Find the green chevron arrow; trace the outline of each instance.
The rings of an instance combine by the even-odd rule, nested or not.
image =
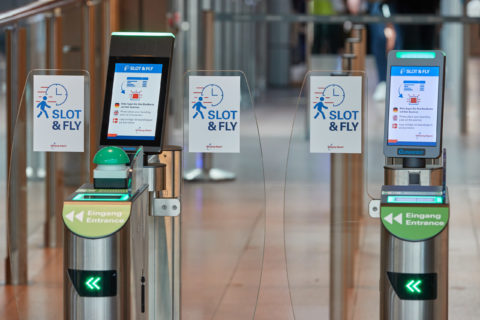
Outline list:
[[[412,293],[421,293],[421,291],[418,287],[422,282],[421,280],[417,280],[415,283],[415,280],[411,280],[408,284],[407,282],[406,288]]]
[[[85,283],[87,287],[91,290],[100,290],[101,288],[98,284],[98,282],[102,279],[99,277],[91,277],[87,279],[86,283]]]

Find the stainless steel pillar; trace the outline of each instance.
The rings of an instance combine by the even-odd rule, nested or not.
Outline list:
[[[182,175],[181,165],[182,149],[176,146],[166,146],[160,154],[151,157],[148,164],[145,168],[149,187],[149,211],[148,224],[149,288],[149,297],[148,304],[150,320],[180,320],[180,279],[181,275],[180,262],[181,254],[180,250],[181,242],[181,235],[180,230],[181,216],[180,199]]]
[[[343,154],[333,154],[331,155],[330,210],[330,267],[329,304],[329,319],[334,320],[342,320],[347,319],[348,305],[347,300],[348,264],[352,261],[353,257],[348,255],[348,240],[349,226],[347,219],[349,212],[349,202],[347,188],[348,185],[347,156]]]
[[[334,320],[348,319],[352,310],[349,306],[352,295],[347,294],[355,287],[355,272],[356,254],[358,249],[360,221],[362,217],[364,192],[363,187],[363,154],[331,154],[331,183],[330,244],[330,272],[331,276],[330,287],[330,310],[329,319]],[[358,37],[346,39],[346,53],[343,57],[343,71],[356,71],[364,69],[365,47],[365,29],[357,27],[352,35]]]
[[[392,235],[382,224],[381,229],[381,243],[380,320],[448,320],[448,225],[436,236],[428,240],[415,242],[402,240]],[[400,300],[387,278],[387,272],[408,273],[416,274],[437,273],[437,290],[438,294],[436,300]],[[385,167],[385,185],[409,185],[409,172],[420,173],[420,185],[431,186],[441,186],[443,179],[442,167],[438,162],[427,165],[427,169],[407,169],[390,159]]]
[[[19,28],[14,30],[10,29],[6,31],[7,64],[7,81],[6,96],[7,107],[7,161],[8,174],[7,191],[7,244],[8,254],[5,264],[7,284],[22,285],[27,284],[28,280],[27,229],[27,188],[26,165],[26,110],[22,95],[26,80],[26,71],[27,65],[26,50],[27,34],[25,28]]]

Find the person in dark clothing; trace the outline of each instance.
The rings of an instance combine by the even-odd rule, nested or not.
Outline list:
[[[373,96],[375,101],[382,101],[385,99],[386,91],[386,81],[387,55],[389,50],[396,49],[401,49],[402,45],[402,32],[398,25],[379,23],[375,23],[368,26],[370,47],[373,55],[374,55],[377,67],[378,83]],[[374,1],[369,3],[369,13],[372,15],[379,15],[387,17],[397,13],[397,1],[389,0],[391,1]]]
[[[439,47],[439,39],[437,27],[436,25],[409,25],[405,24],[400,26],[402,34],[404,34],[403,44],[402,49],[407,50],[432,50]],[[404,0],[398,1],[397,6],[398,14],[410,14],[435,15],[439,13],[440,0]]]

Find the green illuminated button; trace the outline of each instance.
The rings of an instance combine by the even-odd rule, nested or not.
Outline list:
[[[101,290],[101,287],[97,284],[100,282],[101,278],[99,277],[90,277],[85,283],[85,284],[89,290]]]

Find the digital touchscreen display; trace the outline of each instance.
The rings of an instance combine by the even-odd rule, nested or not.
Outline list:
[[[389,111],[387,144],[393,146],[430,146],[435,147],[437,144],[437,125],[439,89],[439,67],[435,66],[392,66],[391,70]]]
[[[162,76],[163,64],[139,63],[115,63],[110,105],[110,109],[108,123],[107,140],[134,140],[151,141],[155,140]]]

